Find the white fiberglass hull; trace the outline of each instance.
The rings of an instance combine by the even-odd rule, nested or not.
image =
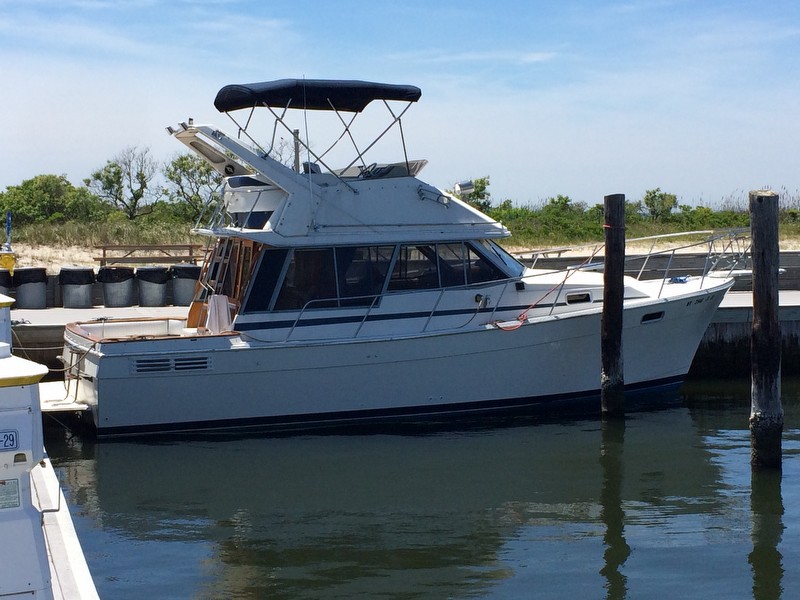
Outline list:
[[[98,436],[236,428],[309,428],[321,425],[481,411],[515,409],[548,402],[596,398],[600,388],[600,309],[593,309],[565,316],[536,318],[510,331],[494,327],[400,338],[315,342],[248,344],[237,335],[99,342],[84,356],[83,377],[77,385],[77,400],[91,404]],[[687,373],[702,335],[731,283],[726,283],[667,299],[642,301],[625,307],[623,355],[625,389],[642,390],[678,385]]]

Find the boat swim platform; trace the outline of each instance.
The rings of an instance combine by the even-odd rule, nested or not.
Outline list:
[[[60,380],[50,381],[39,382],[39,396],[42,413],[76,413],[89,411],[90,407],[88,405],[75,402],[67,399],[67,389],[64,381]]]

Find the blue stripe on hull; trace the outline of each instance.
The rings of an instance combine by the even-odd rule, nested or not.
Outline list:
[[[324,325],[331,325],[402,320],[407,319],[432,318],[448,316],[456,316],[512,312],[521,313],[531,308],[530,303],[526,305],[461,309],[455,309],[384,314],[368,314],[366,317],[362,314],[347,316],[317,317],[313,316],[306,316],[300,320],[296,318],[284,320],[262,321],[246,321],[239,318],[234,325],[235,331],[247,331],[288,328],[293,326],[300,327],[310,327]],[[548,309],[567,305],[563,302],[555,305],[551,303],[541,303],[536,305],[537,309]]]
[[[458,418],[463,417],[510,416],[524,414],[528,411],[564,410],[568,413],[589,413],[593,403],[599,414],[600,393],[598,389],[576,394],[566,394],[476,402],[454,403],[427,406],[333,412],[205,421],[192,421],[146,425],[97,428],[96,435],[102,437],[161,434],[262,431],[269,432],[304,432],[342,430],[365,425],[380,428],[394,427],[403,423],[409,424],[437,420],[442,417]],[[625,402],[637,404],[657,396],[677,393],[685,376],[676,377],[625,386]]]

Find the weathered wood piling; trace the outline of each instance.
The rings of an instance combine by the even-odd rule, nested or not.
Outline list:
[[[751,340],[751,412],[749,422],[751,437],[751,466],[755,469],[780,469],[782,458],[781,441],[783,426],[783,410],[781,400],[781,334],[778,313],[778,279],[779,257],[778,230],[778,193],[767,190],[749,192],[749,205],[751,225],[753,280],[753,318]]]
[[[605,230],[604,284],[601,326],[601,413],[603,417],[619,417],[624,415],[624,384],[622,350],[622,334],[623,314],[625,243],[625,194],[612,194],[604,197]]]

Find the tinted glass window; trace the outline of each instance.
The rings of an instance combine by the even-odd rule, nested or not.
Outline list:
[[[401,246],[399,254],[389,281],[388,290],[392,291],[422,289],[434,289],[439,287],[438,260],[434,245],[417,245],[413,246]]]
[[[492,241],[486,240],[481,240],[477,242],[473,242],[479,249],[479,253],[484,253],[488,256],[492,256],[506,267],[503,270],[511,276],[520,276],[524,271],[525,267],[501,247]]]
[[[288,251],[284,249],[269,249],[264,251],[263,256],[253,281],[243,312],[267,311],[284,264]]]
[[[339,293],[341,304],[347,306],[368,305],[373,303],[375,296],[381,293],[394,249],[394,246],[364,246],[362,247],[348,247],[336,249],[336,262]]]
[[[468,250],[468,262],[467,275],[469,283],[478,283],[503,279],[507,279],[507,275],[500,270],[492,263],[477,252],[474,248],[470,247]]]
[[[295,250],[275,305],[276,310],[300,309],[306,307],[310,309],[331,307],[337,305],[336,299],[337,295],[333,248],[319,249]]]
[[[437,253],[439,257],[439,261],[440,279],[442,287],[453,287],[465,285],[465,265],[464,248],[462,243],[441,244],[437,244]]]

